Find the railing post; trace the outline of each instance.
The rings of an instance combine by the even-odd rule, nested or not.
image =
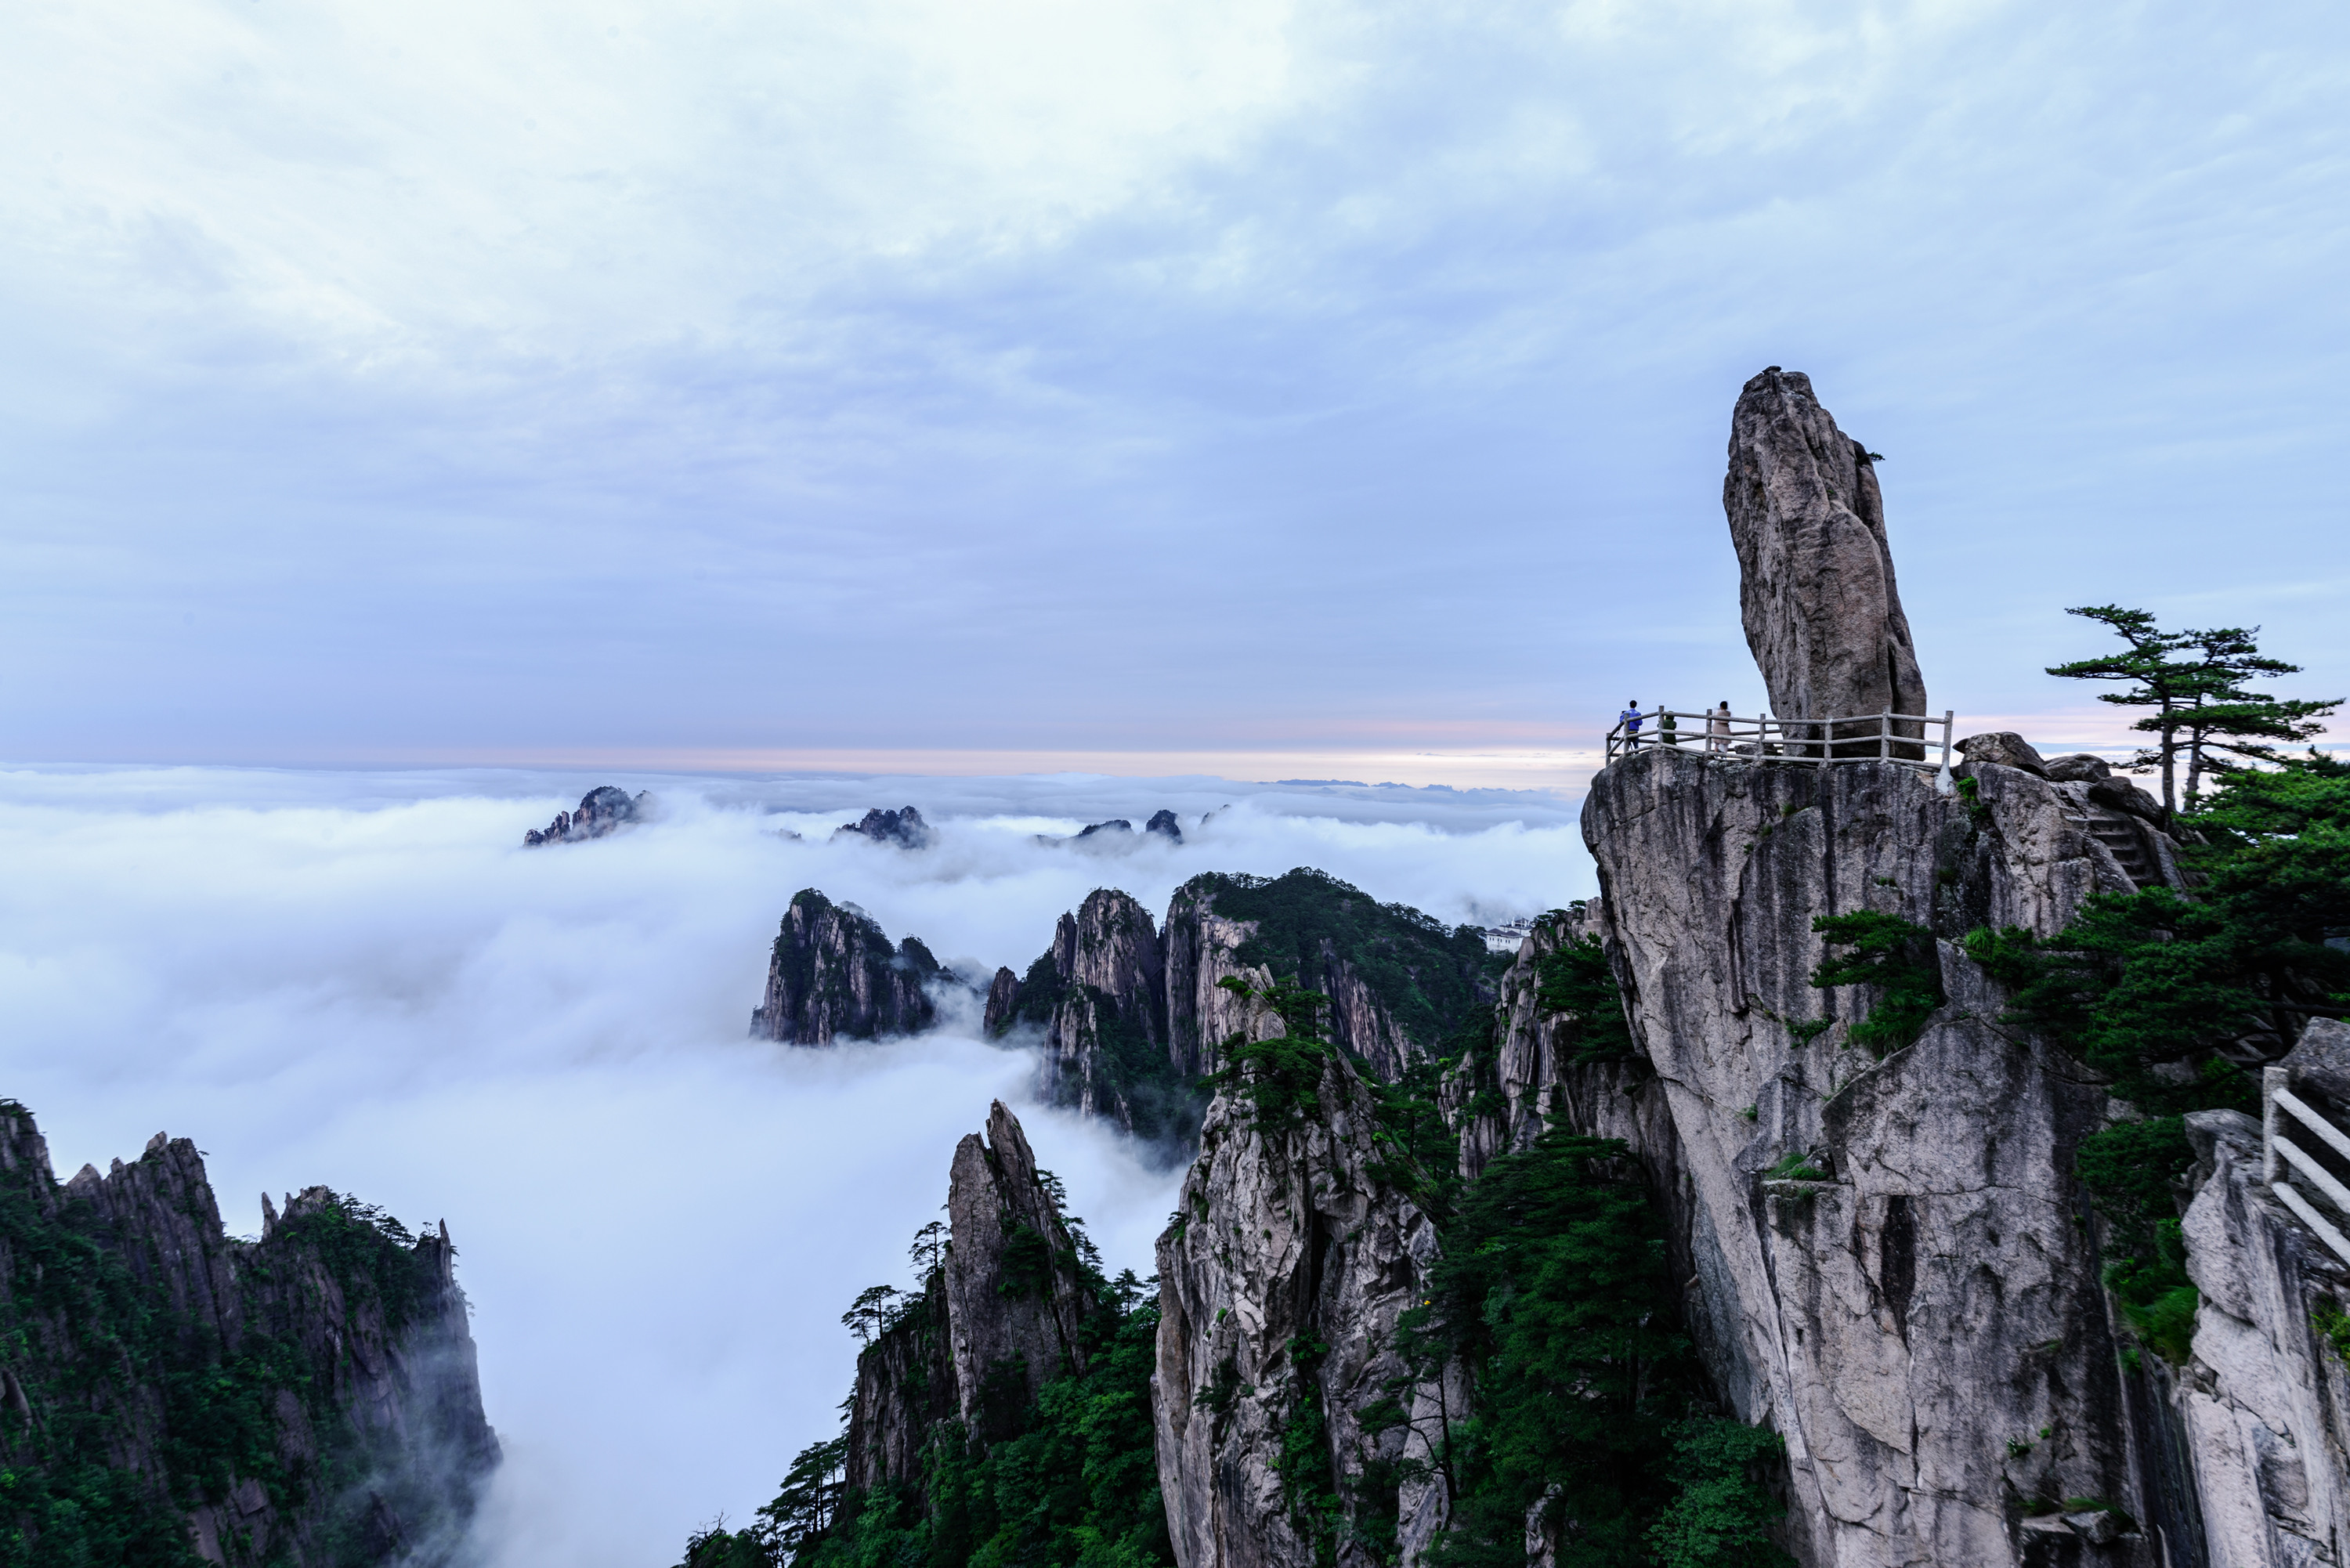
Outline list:
[[[2287,1086],[2287,1070],[2280,1065],[2268,1065],[2262,1072],[2262,1178],[2264,1183],[2273,1185],[2277,1179],[2281,1163],[2275,1147],[2279,1127],[2279,1113],[2275,1096]]]
[[[1889,707],[1880,714],[1880,736],[1879,761],[1890,760],[1889,745],[1891,734],[1891,716]]]

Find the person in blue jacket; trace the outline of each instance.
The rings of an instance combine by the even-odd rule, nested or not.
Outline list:
[[[1644,716],[1638,709],[1638,701],[1629,699],[1629,706],[1619,717],[1627,745],[1638,745]]]

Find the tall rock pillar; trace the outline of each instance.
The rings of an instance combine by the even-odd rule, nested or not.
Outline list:
[[[1722,501],[1741,567],[1741,603],[1745,633],[1777,716],[1783,719],[1926,712],[1927,697],[1896,584],[1879,490],[1866,446],[1843,433],[1814,395],[1808,376],[1771,367],[1746,383],[1734,408]],[[1914,742],[1920,732],[1913,723],[1896,732]],[[1877,727],[1870,725],[1866,753],[1874,755]],[[1896,754],[1918,755],[1913,746]]]

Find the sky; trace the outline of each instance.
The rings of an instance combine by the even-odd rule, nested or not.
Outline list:
[[[1719,497],[1731,402],[1765,364],[1807,371],[1839,422],[1874,449],[1931,705],[2056,746],[2115,741],[2111,715],[2040,670],[2098,647],[2064,606],[2118,600],[2189,625],[2251,624],[2311,674],[2278,691],[2323,697],[2350,690],[2343,492],[2350,15],[2335,5],[1700,3],[1451,5],[1206,1],[706,5],[26,0],[0,67],[0,756],[33,762],[1337,777],[1573,791],[1622,700],[1761,709]]]
[[[1232,793],[1197,780],[927,780],[937,845],[916,854],[829,830],[910,781],[847,778],[781,784],[654,779],[655,820],[599,841],[525,850],[521,834],[577,800],[567,780],[500,774],[182,768],[0,771],[0,1089],[34,1110],[59,1176],[136,1156],[159,1129],[197,1141],[231,1233],[258,1232],[261,1198],[322,1183],[385,1208],[418,1230],[446,1220],[472,1308],[486,1411],[506,1453],[479,1523],[483,1568],[640,1568],[674,1560],[690,1531],[721,1514],[747,1522],[802,1447],[833,1435],[857,1348],[837,1320],[861,1287],[907,1283],[906,1244],[942,1203],[953,1147],[1005,1098],[1112,1269],[1147,1275],[1181,1173],[1105,1125],[1038,1104],[1035,1051],[978,1038],[975,995],[944,993],[941,1026],[910,1040],[804,1050],[746,1038],[776,923],[795,889],[815,884],[974,976],[1027,964],[1050,945],[1055,920],[1098,885],[1124,887],[1159,916],[1176,885],[1202,869],[1272,874],[1310,864],[1454,921],[1497,922],[1591,890],[1572,813],[1548,797],[1298,787]],[[1178,812],[1186,836],[1101,854],[1036,843],[1115,814],[1139,823],[1161,806]]]

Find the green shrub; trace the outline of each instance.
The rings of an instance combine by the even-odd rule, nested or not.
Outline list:
[[[1945,998],[1930,932],[1921,926],[1881,911],[1865,910],[1846,915],[1815,917],[1812,929],[1825,937],[1828,947],[1852,950],[1844,955],[1829,957],[1815,968],[1810,981],[1815,989],[1866,984],[1878,989],[1877,1004],[1848,1031],[1849,1043],[1866,1047],[1877,1058],[1913,1044]]]

